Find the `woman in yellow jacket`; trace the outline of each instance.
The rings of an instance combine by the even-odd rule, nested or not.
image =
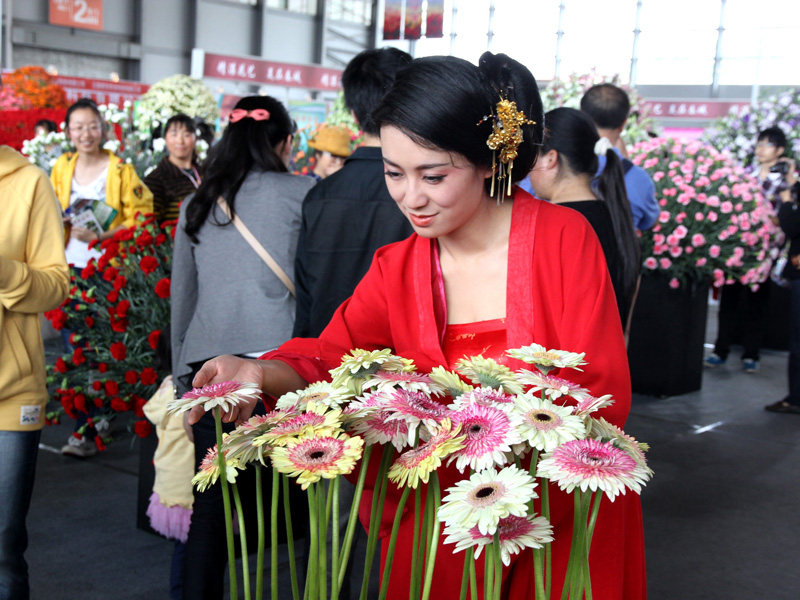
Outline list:
[[[90,229],[74,225],[70,227],[69,238],[66,249],[67,261],[78,269],[86,266],[91,258],[97,258],[101,255],[87,246],[95,239],[102,240],[111,237],[117,230],[134,225],[136,213],[153,213],[153,196],[137,175],[133,166],[124,162],[112,153],[102,148],[105,138],[105,124],[97,106],[92,100],[84,98],[77,101],[68,110],[66,116],[66,131],[77,151],[60,156],[51,173],[51,180],[63,212],[68,212],[69,207],[82,199],[100,200],[118,212],[106,232],[99,233]],[[69,223],[70,217],[65,217],[65,222]]]
[[[63,212],[65,224],[71,225],[67,231],[66,259],[78,272],[87,265],[92,258],[98,259],[102,254],[88,245],[93,241],[110,238],[121,228],[134,226],[136,213],[153,213],[153,195],[139,178],[133,167],[102,147],[105,137],[105,124],[97,106],[92,100],[83,98],[74,103],[66,113],[66,131],[77,151],[60,156],[51,173],[51,180]],[[99,200],[118,212],[105,231],[100,232],[71,222],[78,215],[70,213],[70,208],[83,199]],[[94,455],[97,451],[95,443],[96,431],[91,427],[86,427],[83,436],[72,435],[61,450],[63,454],[84,458]],[[62,334],[67,352],[71,351],[68,341],[69,332],[63,330]],[[76,431],[86,423],[86,415],[80,414],[76,427]]]

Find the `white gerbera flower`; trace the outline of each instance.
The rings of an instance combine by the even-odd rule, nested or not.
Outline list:
[[[511,515],[500,520],[497,527],[500,544],[501,558],[504,565],[510,565],[510,555],[520,553],[523,548],[542,548],[545,543],[553,542],[552,527],[545,517],[532,515],[520,516]],[[444,543],[456,543],[455,552],[475,546],[474,559],[478,559],[484,546],[493,543],[493,535],[482,534],[476,526],[469,528],[450,526],[444,529],[445,538]]]
[[[329,408],[339,408],[349,397],[347,390],[335,387],[330,383],[321,381],[312,384],[302,390],[285,394],[278,399],[276,405],[276,409],[281,410],[291,409],[304,410],[309,401],[324,405]]]
[[[456,364],[456,370],[475,384],[493,388],[511,394],[522,393],[522,388],[516,379],[513,372],[506,366],[500,364],[493,359],[488,359],[481,356],[460,359]]]
[[[520,434],[527,443],[538,450],[548,452],[567,441],[586,437],[586,426],[581,417],[573,415],[570,407],[556,405],[546,399],[542,399],[529,392],[518,396],[512,412],[517,414],[522,422],[519,429]]]
[[[468,480],[460,481],[454,486],[447,489],[448,493],[438,511],[438,519],[448,525],[468,529],[476,525],[481,534],[493,535],[500,519],[510,515],[523,516],[527,513],[527,503],[537,496],[534,490],[537,484],[528,473],[512,465],[503,469],[498,473],[494,468],[472,475]]]
[[[508,350],[507,354],[512,357],[534,365],[541,371],[546,374],[551,370],[555,368],[572,368],[580,371],[579,366],[587,364],[583,359],[586,353],[576,353],[560,350],[549,350],[542,346],[535,343],[521,348]]]

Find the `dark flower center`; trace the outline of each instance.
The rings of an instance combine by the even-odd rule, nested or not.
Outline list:
[[[469,432],[472,434],[477,434],[481,432],[483,427],[479,424],[474,424],[469,428]]]
[[[318,450],[311,453],[310,453],[309,457],[313,460],[318,460],[322,458],[325,454],[323,451]]]
[[[475,493],[475,497],[480,498],[485,498],[493,494],[495,490],[491,487],[488,487],[488,486],[483,488],[476,491]]]
[[[542,422],[548,422],[552,420],[552,416],[546,413],[538,413],[535,415],[535,419]]]

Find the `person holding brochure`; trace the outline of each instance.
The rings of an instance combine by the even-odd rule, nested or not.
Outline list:
[[[153,195],[139,178],[132,166],[102,147],[105,141],[105,124],[96,103],[83,97],[68,108],[65,119],[66,131],[76,151],[61,155],[54,166],[50,177],[62,210],[62,216],[65,226],[66,258],[79,274],[93,258],[98,259],[102,254],[90,245],[93,241],[107,239],[120,229],[134,225],[136,213],[153,213]],[[74,432],[61,450],[62,454],[83,458],[96,454],[95,429],[85,426],[87,415],[81,414]],[[72,352],[67,329],[62,331],[66,352]],[[91,281],[77,277],[77,285],[91,287]]]

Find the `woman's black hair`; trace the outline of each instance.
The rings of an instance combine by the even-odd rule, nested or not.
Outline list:
[[[187,115],[182,113],[178,113],[169,118],[166,122],[163,129],[163,137],[165,137],[170,128],[174,125],[181,125],[188,131],[196,135],[195,123],[193,119]]]
[[[631,210],[625,185],[624,174],[621,160],[615,151],[609,149],[606,153],[606,166],[595,180],[598,196],[605,202],[611,216],[614,235],[617,240],[621,255],[622,276],[625,298],[632,298],[641,267],[641,250],[639,240],[635,232]],[[596,128],[590,117],[581,111],[570,108],[562,107],[550,111],[545,115],[546,123],[545,139],[541,150],[542,156],[552,150],[557,150],[559,167],[576,174],[587,175],[594,179],[598,168],[598,158],[595,152],[595,145],[600,138]]]
[[[272,171],[287,172],[287,168],[278,152],[278,146],[294,133],[293,122],[283,104],[271,96],[249,96],[239,100],[234,109],[249,111],[260,109],[268,110],[269,118],[257,121],[249,116],[228,124],[220,140],[211,149],[205,164],[205,178],[187,206],[185,232],[195,243],[199,242],[196,235],[209,218],[218,197],[222,196],[228,203],[231,213],[235,215],[235,197],[243,182],[251,170],[266,172]],[[215,225],[227,225],[231,222],[220,223],[215,221]]]
[[[496,159],[486,143],[493,129],[493,119],[484,117],[496,114],[496,105],[502,98],[515,102],[518,110],[535,123],[522,125],[523,140],[518,148],[511,175],[513,183],[523,179],[533,167],[543,135],[542,102],[535,79],[528,69],[506,55],[487,52],[481,56],[478,67],[464,60],[449,56],[437,56],[417,59],[397,74],[393,85],[371,117],[376,125],[397,127],[417,143],[423,146],[460,154],[475,166],[491,168]]]
[[[54,133],[58,132],[58,128],[57,124],[53,121],[48,119],[41,119],[35,123],[34,128],[42,127],[46,129],[48,133]]]
[[[65,118],[65,124],[66,128],[69,128],[70,119],[73,112],[80,109],[89,109],[97,116],[100,121],[102,126],[105,126],[104,121],[99,109],[95,101],[89,98],[81,98],[71,105],[67,110]]]

